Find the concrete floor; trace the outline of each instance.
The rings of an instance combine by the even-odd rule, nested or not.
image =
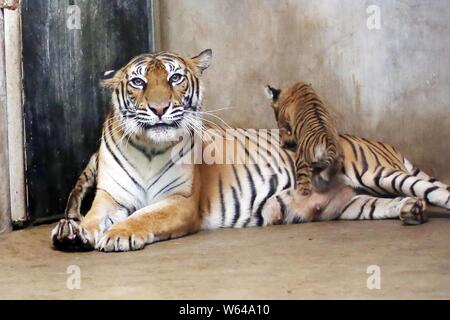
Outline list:
[[[450,299],[450,218],[440,217],[420,226],[403,227],[398,220],[354,222],[327,222],[235,230],[227,229],[203,232],[187,237],[155,244],[137,252],[105,254],[97,252],[75,253],[65,253],[52,250],[49,242],[50,226],[40,226],[0,236],[0,299],[107,299],[133,298],[138,299],[289,299],[342,298],[346,299],[383,298],[417,299],[421,298]],[[378,265],[381,269],[381,290],[370,290],[365,286],[368,276],[366,272],[369,265]],[[81,271],[81,289],[69,290],[66,286],[68,275],[66,271],[69,265],[78,265]]]

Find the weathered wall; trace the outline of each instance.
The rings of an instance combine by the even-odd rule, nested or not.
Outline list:
[[[76,16],[76,11],[67,11],[71,1],[45,1],[23,0],[22,5],[24,92],[24,103],[26,142],[28,210],[31,219],[44,218],[55,218],[63,213],[68,195],[81,171],[98,145],[105,113],[109,110],[107,90],[100,88],[97,73],[122,66],[136,55],[153,50],[153,46],[150,42],[152,26],[150,16],[150,0],[95,0],[74,2],[79,8],[80,25],[78,30],[74,24],[69,28],[67,22],[70,16]]]
[[[340,130],[392,143],[424,169],[450,181],[450,64],[449,54],[450,46],[450,1],[436,0],[429,1],[413,0],[398,1],[324,0],[160,0],[161,49],[192,55],[205,48],[213,48],[213,64],[206,74],[206,108],[211,110],[226,107],[234,107],[221,114],[229,124],[244,127],[274,127],[275,123],[261,87],[267,83],[283,86],[299,80],[309,81],[338,112]],[[381,30],[369,30],[366,25],[369,16],[366,12],[367,7],[374,4],[381,8]]]
[[[6,107],[6,86],[5,63],[5,49],[4,42],[5,44],[4,23],[4,13],[2,9],[0,9],[0,233],[12,230],[11,217],[10,188],[8,154],[7,108]]]

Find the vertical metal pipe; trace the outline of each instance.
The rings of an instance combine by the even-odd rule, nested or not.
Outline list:
[[[6,78],[5,55],[5,43],[4,20],[4,10],[0,8],[0,233],[8,232],[12,230],[11,212],[10,183],[8,140],[8,121],[6,100],[7,102],[6,93]]]

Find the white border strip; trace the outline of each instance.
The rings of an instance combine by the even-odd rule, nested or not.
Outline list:
[[[13,11],[9,10],[5,10],[5,50],[7,105],[8,123],[8,136],[9,158],[11,209],[11,217],[13,221],[22,221],[27,219],[25,168],[24,133],[22,69],[21,17],[20,8]]]
[[[8,119],[6,103],[6,81],[4,45],[5,41],[4,36],[4,10],[0,8],[0,233],[7,232],[12,230],[11,216],[10,215],[11,211],[10,194],[9,163],[8,140],[8,126],[7,121]]]
[[[151,15],[152,29],[149,33],[151,36],[150,43],[153,48],[153,52],[157,52],[161,50],[160,46],[161,42],[160,35],[160,7],[159,0],[148,0],[150,3],[151,9],[150,7]]]

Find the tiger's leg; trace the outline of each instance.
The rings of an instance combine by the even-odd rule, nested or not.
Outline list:
[[[424,212],[425,208],[425,201],[412,197],[384,198],[379,198],[368,195],[356,195],[354,190],[348,187],[334,188],[329,192],[320,194],[314,193],[310,196],[301,196],[290,190],[284,191],[269,199],[266,204],[262,213],[264,220],[264,225],[287,223],[297,223],[315,221],[324,221],[338,219],[347,220],[400,218],[406,224],[419,224],[425,222],[427,218]]]
[[[65,215],[66,219],[71,219],[77,221],[81,221],[83,217],[80,212],[81,205],[84,198],[86,192],[94,188],[96,182],[98,161],[98,154],[96,151],[91,157],[87,165],[81,174],[76,183],[69,196],[66,207],[65,211]]]
[[[294,190],[286,190],[282,191],[268,199],[262,210],[262,214],[264,225],[280,224],[285,223],[301,223],[315,221],[333,220],[341,211],[341,210],[356,193],[353,189],[338,182],[334,182],[329,191],[320,193],[314,191],[308,196],[304,196]]]
[[[107,230],[96,246],[97,250],[108,252],[117,251],[128,251],[141,249],[146,245],[161,240],[180,237],[188,234],[197,232],[200,228],[201,223],[201,219],[198,208],[198,197],[186,197],[179,195],[173,195],[155,204],[150,205],[137,211],[125,220],[119,223],[115,224]]]
[[[427,217],[425,213],[425,202],[419,198],[413,197],[381,198],[374,197],[369,195],[358,195],[353,197],[342,210],[337,219],[344,220],[381,219],[396,218],[400,218],[404,224],[411,225],[420,224],[427,221]]]
[[[311,177],[312,172],[311,167],[306,160],[302,153],[297,149],[296,156],[296,165],[297,185],[296,183],[297,188],[297,192],[304,196],[311,194],[312,190]]]
[[[429,204],[445,208],[450,209],[450,191],[445,188],[440,187],[430,182],[398,170],[391,170],[383,168],[379,168],[376,173],[376,179],[378,183],[378,187],[383,189],[383,191],[394,195],[399,195],[413,197],[417,197],[424,200]]]
[[[447,185],[435,178],[430,176],[420,169],[411,164],[405,157],[404,162],[405,167],[410,174],[422,180],[427,181],[441,188],[444,188],[450,191],[450,186]]]
[[[80,223],[72,219],[62,219],[51,232],[51,237],[53,244],[57,249],[71,251],[88,250],[93,249],[100,236],[114,224],[126,219],[128,215],[127,209],[118,204],[108,193],[100,189],[98,189],[91,208]]]

